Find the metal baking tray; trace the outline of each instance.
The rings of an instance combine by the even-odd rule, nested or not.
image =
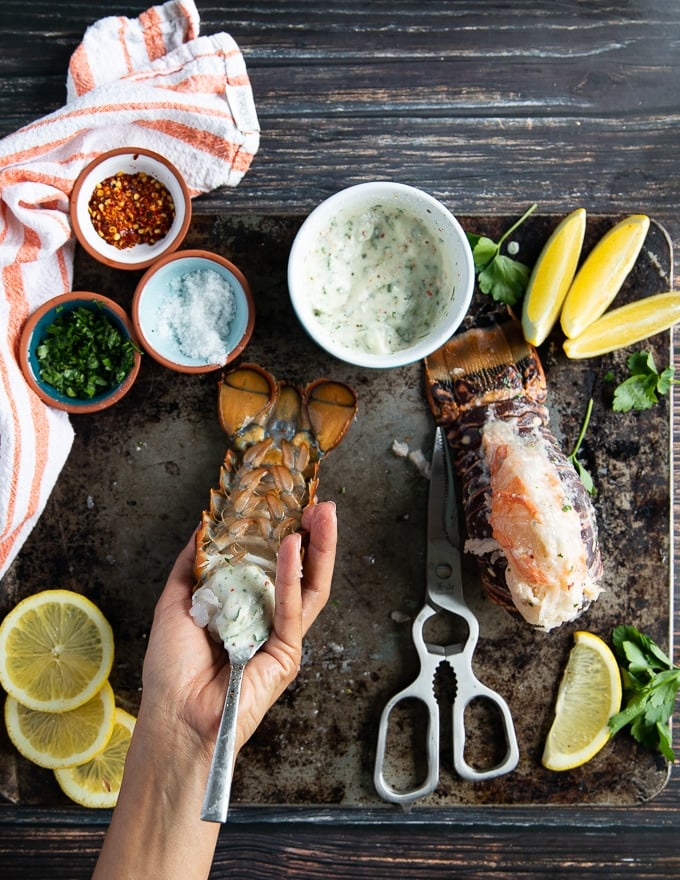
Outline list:
[[[250,280],[257,307],[255,332],[244,356],[279,377],[303,384],[322,375],[347,381],[359,392],[359,415],[345,439],[321,464],[319,496],[337,501],[340,543],[331,601],[307,638],[300,675],[269,714],[237,760],[232,796],[233,807],[304,808],[312,814],[334,808],[399,810],[380,801],[372,783],[378,720],[386,700],[416,675],[417,662],[409,627],[423,600],[427,480],[412,462],[391,452],[395,438],[429,457],[435,427],[425,402],[423,364],[386,371],[358,369],[330,358],[309,340],[295,318],[287,296],[285,263],[302,216],[196,215],[185,245],[217,251],[235,262]],[[483,598],[473,564],[466,559],[466,595],[480,618],[480,637],[474,663],[479,678],[505,696],[513,713],[520,749],[520,765],[511,774],[482,783],[463,782],[453,772],[445,728],[440,785],[435,793],[417,805],[445,815],[449,807],[495,805],[628,805],[651,799],[667,782],[670,769],[664,760],[641,749],[627,734],[619,734],[588,765],[562,774],[547,772],[539,763],[558,684],[576,629],[588,629],[608,639],[615,624],[630,622],[668,648],[671,638],[672,605],[671,480],[671,401],[665,397],[649,411],[625,414],[612,412],[610,371],[622,380],[627,351],[584,361],[568,362],[556,337],[540,348],[549,388],[552,428],[567,451],[574,447],[590,396],[595,402],[582,456],[597,485],[596,506],[604,559],[606,593],[576,622],[544,635]],[[188,376],[170,372],[146,356],[136,385],[120,404],[95,416],[73,416],[76,441],[44,513],[0,587],[0,613],[4,615],[22,596],[51,586],[82,591],[101,607],[115,630],[116,656],[111,679],[120,705],[135,713],[139,703],[142,663],[154,606],[172,562],[194,529],[217,478],[226,443],[216,417],[216,375]],[[34,767],[16,754],[3,730],[0,734],[0,796],[6,805],[61,810],[69,806],[49,771]],[[671,242],[662,227],[653,222],[644,249],[618,301],[672,288]],[[128,308],[140,273],[111,270],[77,251],[74,288],[103,292]],[[533,215],[515,234],[520,258],[531,264],[559,218]],[[466,231],[498,236],[515,218],[459,217]],[[646,343],[660,368],[672,362],[671,335],[665,332]],[[619,217],[590,216],[585,252]],[[391,753],[396,772],[410,773],[415,759],[406,746]],[[474,308],[489,309],[488,298],[476,292]]]

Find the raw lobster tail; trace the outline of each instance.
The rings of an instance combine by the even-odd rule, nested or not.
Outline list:
[[[223,632],[240,616],[241,608],[228,608],[231,624],[221,622],[231,593],[240,588],[244,577],[266,584],[266,602],[271,605],[278,549],[283,537],[300,529],[303,510],[315,501],[320,458],[342,440],[356,414],[357,400],[355,392],[344,383],[320,379],[301,389],[285,382],[277,382],[263,367],[247,364],[226,372],[219,385],[219,420],[228,437],[228,447],[220,474],[219,488],[211,492],[210,509],[204,512],[196,540],[194,608],[191,613],[200,625],[207,625],[213,634],[224,640]]]
[[[465,548],[476,556],[487,597],[546,631],[579,616],[601,592],[602,567],[594,509],[579,476],[547,426],[549,417],[545,376],[536,350],[524,340],[520,323],[512,321],[484,328],[474,328],[455,337],[426,359],[426,394],[437,423],[443,426],[454,453],[455,468],[462,482],[462,495],[468,535]]]

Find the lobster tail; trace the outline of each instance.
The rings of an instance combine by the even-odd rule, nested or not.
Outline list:
[[[228,438],[228,446],[220,473],[219,488],[211,492],[210,507],[203,515],[196,539],[194,607],[203,606],[194,616],[218,636],[225,607],[238,616],[239,610],[228,597],[246,576],[259,584],[266,584],[269,605],[273,600],[273,583],[279,546],[286,535],[300,530],[304,508],[315,502],[320,458],[343,438],[356,414],[358,397],[348,386],[328,380],[317,380],[302,390],[287,382],[278,382],[261,366],[246,364],[225,372],[219,384],[218,410],[220,423]]]
[[[501,324],[494,324],[487,328],[473,328],[452,338],[442,347],[426,358],[427,379],[426,396],[438,423],[454,423],[463,413],[520,397],[526,402],[540,404],[546,399],[547,389],[543,368],[535,348],[524,340],[520,323],[514,321]]]
[[[454,465],[460,480],[468,537],[465,548],[477,557],[482,583],[490,600],[520,615],[544,631],[579,616],[601,592],[602,567],[595,516],[591,501],[575,470],[548,427],[547,390],[543,369],[535,348],[524,341],[520,323],[511,321],[486,328],[474,328],[455,337],[426,360],[426,394],[436,420],[445,430],[454,453]]]

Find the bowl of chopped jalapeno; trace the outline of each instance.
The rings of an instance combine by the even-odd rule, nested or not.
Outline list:
[[[76,414],[93,413],[109,407],[119,401],[132,387],[140,368],[141,352],[130,321],[125,311],[111,299],[93,292],[71,292],[53,298],[34,311],[27,321],[22,331],[19,350],[19,361],[27,383],[44,402],[56,408]]]
[[[148,267],[159,258],[177,249],[186,235],[191,219],[191,201],[187,185],[177,168],[160,154],[142,148],[120,148],[102,154],[84,168],[74,184],[70,202],[70,216],[75,235],[82,247],[95,259],[114,268],[134,270]]]

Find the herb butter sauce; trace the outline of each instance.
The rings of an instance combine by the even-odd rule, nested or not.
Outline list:
[[[214,573],[210,585],[199,588],[193,595],[190,613],[198,626],[205,626],[217,641],[222,641],[229,652],[243,653],[246,649],[268,639],[273,618],[275,589],[273,581],[255,564],[225,565]]]
[[[340,212],[329,223],[316,248],[310,253],[306,268],[310,291],[314,298],[312,308],[317,321],[331,333],[336,344],[370,353],[384,354],[408,348],[425,336],[450,303],[453,291],[446,289],[440,237],[409,211],[400,207],[375,204],[360,213]]]

